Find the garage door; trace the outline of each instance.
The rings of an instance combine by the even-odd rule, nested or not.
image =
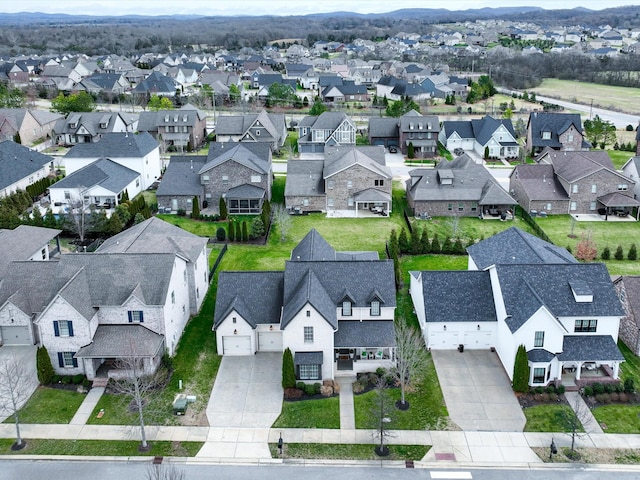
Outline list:
[[[234,335],[232,336],[223,336],[223,355],[250,355],[254,352],[251,351],[251,336],[240,336]]]
[[[492,339],[491,332],[483,331],[468,331],[464,333],[464,343],[465,347],[472,349],[483,349],[491,347],[491,341]]]
[[[459,333],[454,331],[453,332],[441,331],[437,331],[435,332],[431,332],[429,336],[429,344],[430,348],[437,349],[453,349],[458,348],[459,343]]]
[[[29,326],[6,326],[4,327],[0,327],[0,332],[2,339],[3,344],[8,345],[28,345],[32,344],[29,332]]]
[[[282,346],[282,332],[258,332],[258,351],[264,351],[279,352],[283,351]]]

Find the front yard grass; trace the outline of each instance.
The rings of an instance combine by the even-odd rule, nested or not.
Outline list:
[[[410,460],[421,460],[431,448],[430,446],[412,445],[387,445],[390,451],[390,455],[386,457],[380,457],[375,454],[374,449],[377,446],[373,444],[318,444],[284,443],[283,458],[314,459],[349,460],[399,460],[403,461]],[[270,443],[269,447],[273,458],[280,458],[278,447],[276,443]]]
[[[567,432],[566,421],[565,422],[566,415],[575,415],[570,406],[566,404],[553,403],[555,404],[542,404],[529,407],[522,409],[527,420],[524,430],[526,432]]]
[[[606,430],[603,426],[604,433],[631,434],[636,434],[640,433],[640,405],[615,404],[594,407],[591,411],[599,424],[606,425]]]
[[[390,430],[438,430],[448,425],[448,414],[434,365],[429,356],[430,361],[420,379],[412,385],[411,391],[406,391],[406,399],[410,404],[410,408],[404,412],[396,408],[394,417],[389,425]],[[377,428],[372,422],[372,414],[375,410],[375,391],[371,391],[354,396],[355,422],[357,429],[366,429]],[[400,400],[401,393],[399,388],[393,388],[388,391],[393,402]]]
[[[73,391],[51,388],[39,386],[31,397],[19,412],[19,418],[21,423],[28,424],[68,424],[71,420],[85,398],[84,394]],[[14,416],[9,416],[4,423],[15,423]]]
[[[339,396],[317,399],[293,401],[284,401],[281,414],[271,428],[315,428],[340,429],[340,413]]]
[[[181,442],[159,441],[149,442],[151,449],[147,452],[138,452],[139,441],[76,440],[32,439],[26,439],[26,447],[18,451],[12,451],[11,446],[15,443],[15,439],[0,439],[0,452],[9,455],[69,455],[92,456],[169,456],[194,457],[202,447],[203,442]]]

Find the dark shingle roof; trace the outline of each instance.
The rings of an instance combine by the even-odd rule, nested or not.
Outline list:
[[[102,158],[93,162],[70,174],[49,187],[52,189],[69,188],[90,188],[98,185],[113,193],[120,193],[141,174],[108,159]]]
[[[512,227],[468,247],[467,251],[478,269],[482,270],[494,264],[525,264],[548,263],[577,263],[576,259],[564,248],[553,245],[516,227]]]
[[[159,144],[147,131],[139,134],[125,133],[108,133],[102,136],[98,142],[77,144],[68,151],[65,157],[74,158],[120,158],[124,157],[129,158],[142,158],[157,148],[159,148]]]
[[[563,362],[570,361],[625,361],[624,357],[618,348],[613,338],[609,335],[569,335],[564,336],[563,347],[563,352],[558,355],[558,359]]]
[[[531,200],[554,201],[554,200],[567,201],[569,198],[564,188],[554,173],[553,166],[546,164],[539,164],[535,165],[517,165],[511,175],[521,185],[527,196]]]
[[[580,134],[583,132],[580,114],[556,113],[552,113],[532,112],[529,117],[528,129],[531,130],[532,140],[533,147],[545,147],[560,148],[562,145],[559,140],[559,134],[564,133],[572,124]],[[542,139],[542,132],[551,132],[551,138],[547,139]]]
[[[315,228],[312,228],[291,252],[291,261],[314,261],[335,260],[336,256],[336,251],[318,232]]]
[[[202,195],[203,190],[199,174],[198,173],[205,164],[207,159],[207,156],[172,156],[169,165],[168,165],[156,192],[156,196],[186,195],[193,196],[198,195]]]
[[[160,352],[164,344],[164,336],[156,333],[141,325],[99,325],[96,330],[91,343],[78,351],[74,357],[79,358],[127,358],[154,357]]]
[[[287,162],[287,174],[285,186],[285,197],[296,196],[320,196],[324,195],[323,169],[324,165],[324,160],[296,160]]]
[[[255,153],[256,149],[251,147],[259,144],[249,143],[228,143],[220,144],[219,148],[209,150],[207,162],[198,173],[205,173],[215,167],[229,161],[234,161],[261,174],[268,174],[271,170],[271,151],[270,146],[266,143],[267,151],[263,157]]]
[[[52,162],[52,158],[23,146],[12,141],[7,140],[0,143],[0,189],[6,188],[23,179],[39,171],[46,165]]]
[[[398,119],[394,118],[386,118],[370,117],[369,120],[369,135],[372,137],[389,137],[398,138],[399,132]]]
[[[396,345],[395,336],[394,322],[377,320],[371,321],[352,321],[340,320],[338,323],[338,329],[334,336],[334,348],[349,348],[365,346],[372,347],[392,347]]]
[[[528,351],[527,356],[529,361],[535,363],[548,363],[552,361],[555,356],[555,354],[548,351],[540,348],[536,348]]]
[[[3,253],[0,259],[0,276],[13,261],[24,261],[28,260],[41,250],[42,248],[61,233],[61,230],[24,225],[20,225],[12,230],[0,229],[0,243]]]
[[[296,351],[294,358],[294,365],[319,365],[323,364],[323,359],[324,355],[322,351],[310,352],[300,352]]]

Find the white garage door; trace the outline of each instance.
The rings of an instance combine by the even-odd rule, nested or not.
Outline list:
[[[492,337],[491,332],[483,331],[465,331],[464,334],[464,344],[466,348],[475,349],[483,349],[491,347],[491,343]]]
[[[241,336],[233,335],[231,336],[223,336],[223,355],[250,355],[254,352],[251,351],[251,336]]]
[[[0,327],[0,332],[2,339],[3,344],[8,345],[28,345],[32,344],[29,333],[29,326],[6,326],[4,327]]]
[[[261,351],[282,352],[282,332],[270,332],[258,332],[258,350]]]
[[[433,349],[453,349],[458,348],[459,342],[459,333],[456,331],[436,331],[430,333],[429,338],[429,347]]]

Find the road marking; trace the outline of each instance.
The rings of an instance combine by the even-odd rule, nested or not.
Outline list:
[[[431,478],[434,479],[454,479],[458,480],[467,479],[472,479],[472,476],[470,472],[430,472]]]

